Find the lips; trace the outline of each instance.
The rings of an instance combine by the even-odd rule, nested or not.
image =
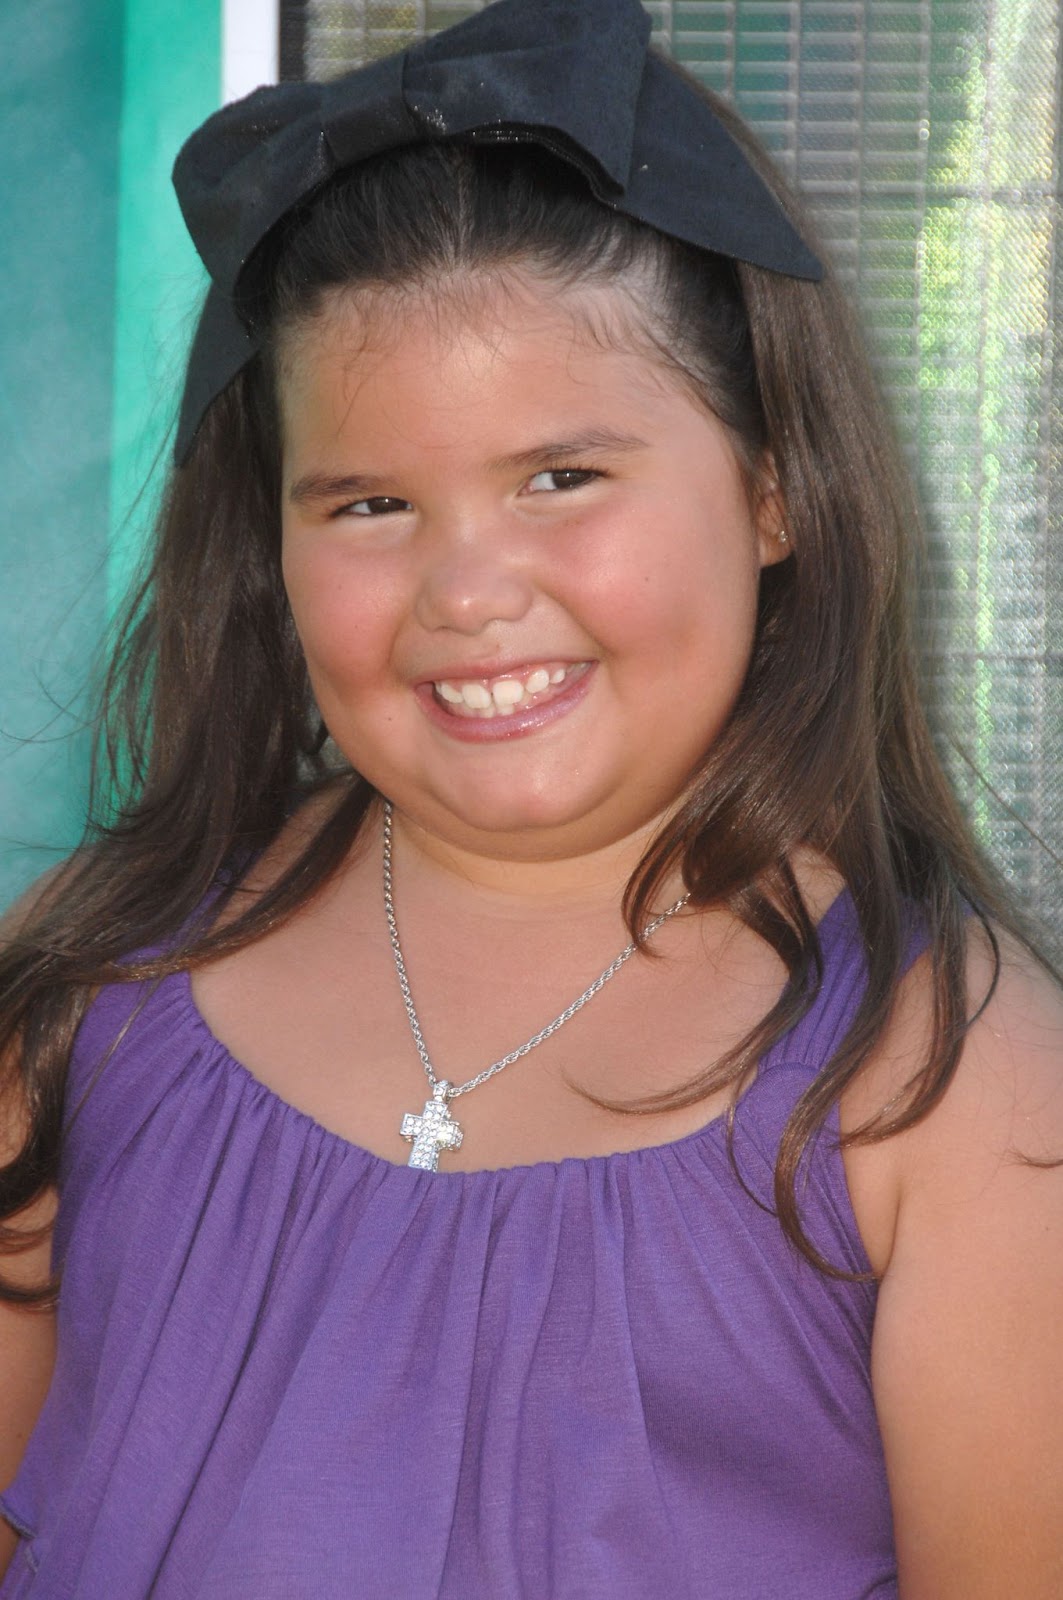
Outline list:
[[[417,695],[433,722],[461,740],[480,742],[508,738],[532,731],[567,713],[586,695],[594,663],[586,661],[541,660],[477,676],[464,669],[419,685]]]

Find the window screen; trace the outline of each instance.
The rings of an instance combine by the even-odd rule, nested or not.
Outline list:
[[[924,606],[927,674],[942,751],[979,834],[1022,898],[1039,912],[1050,951],[1063,958],[1063,449],[1063,333],[1052,316],[1063,286],[1060,245],[1061,15],[1054,0],[650,0],[656,40],[707,84],[732,98],[809,200],[840,271],[858,301],[880,379],[923,494],[931,538]],[[364,0],[302,0],[282,6],[282,75],[325,79],[482,9],[467,0],[388,4]]]

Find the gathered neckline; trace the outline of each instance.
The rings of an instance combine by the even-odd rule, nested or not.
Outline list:
[[[559,1171],[564,1168],[589,1169],[603,1165],[611,1167],[649,1157],[667,1156],[699,1141],[718,1137],[728,1124],[728,1109],[721,1111],[691,1132],[670,1140],[602,1154],[566,1156],[523,1163],[471,1169],[439,1168],[430,1172],[390,1159],[330,1128],[259,1078],[219,1037],[200,1008],[192,984],[192,969],[184,967],[163,982],[178,981],[192,1023],[208,1044],[212,1055],[247,1085],[250,1090],[288,1119],[303,1123],[308,1130],[346,1155],[391,1174],[407,1174],[416,1182],[443,1180],[452,1185],[457,1180],[501,1180],[507,1177]],[[815,926],[822,941],[852,903],[848,888],[843,886]],[[763,1082],[760,1069],[739,1099],[738,1105]],[[785,1046],[786,1035],[772,1047],[771,1056]]]

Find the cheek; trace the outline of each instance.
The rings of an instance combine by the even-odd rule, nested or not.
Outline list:
[[[584,574],[593,598],[597,634],[603,644],[649,656],[657,664],[687,662],[730,675],[743,673],[755,629],[759,568],[753,536],[742,523],[711,524],[666,506],[653,522],[652,535],[617,547],[616,560],[604,559],[598,571]]]
[[[357,568],[334,558],[334,551],[296,547],[284,550],[283,575],[294,620],[314,686],[320,697],[330,684],[337,689],[370,684],[388,658],[393,632],[394,602],[386,575],[371,564],[359,563]]]

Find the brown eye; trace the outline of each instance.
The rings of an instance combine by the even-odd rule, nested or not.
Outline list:
[[[396,497],[374,496],[348,504],[338,510],[336,516],[351,515],[362,517],[372,517],[412,510],[411,504]]]
[[[602,475],[593,469],[549,469],[538,473],[530,480],[527,487],[532,493],[549,492],[558,492],[577,489]]]

